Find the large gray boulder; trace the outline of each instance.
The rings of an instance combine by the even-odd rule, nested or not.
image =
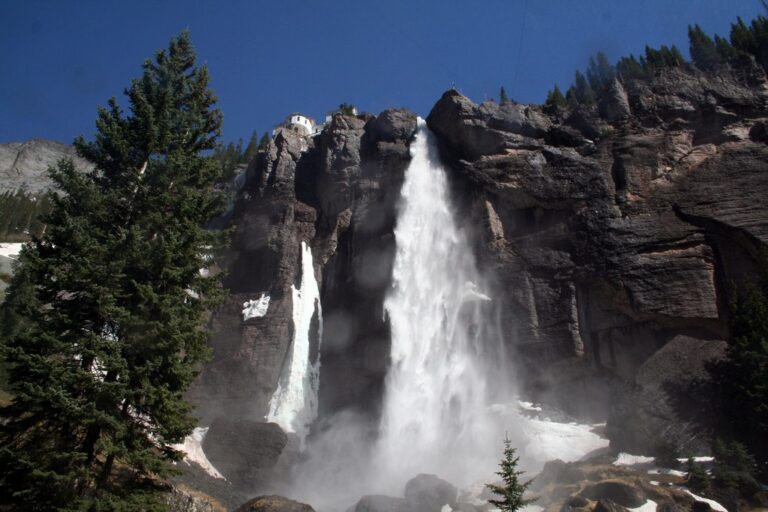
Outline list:
[[[607,431],[613,449],[630,453],[649,453],[659,456],[665,455],[657,451],[673,448],[680,453],[707,453],[710,449],[705,427],[712,428],[715,420],[711,409],[712,379],[707,369],[709,365],[718,361],[724,357],[727,346],[726,341],[701,339],[680,335],[675,337],[645,361],[636,374],[633,385],[619,394],[612,408]]]
[[[211,425],[203,441],[203,450],[212,465],[237,487],[257,489],[275,480],[274,470],[282,453],[288,443],[288,437],[277,424],[260,422],[239,418],[218,418]]]
[[[411,510],[423,512],[440,512],[445,505],[454,506],[457,500],[458,490],[455,486],[446,481],[441,479],[435,475],[429,474],[419,474],[406,483],[404,494],[406,500]]]
[[[638,508],[646,502],[646,498],[644,492],[640,488],[620,480],[606,480],[589,485],[581,491],[580,496],[592,500],[601,501],[605,504],[603,510],[607,512],[616,509],[609,504],[614,503],[622,507],[629,508]]]

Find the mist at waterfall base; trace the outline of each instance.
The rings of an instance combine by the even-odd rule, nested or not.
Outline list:
[[[522,470],[538,471],[545,460],[560,456],[541,446],[529,447],[529,438],[547,444],[550,424],[521,417],[514,389],[512,364],[507,353],[489,283],[478,270],[469,239],[458,223],[451,203],[448,179],[439,159],[433,135],[420,118],[403,184],[395,229],[396,249],[391,289],[384,302],[391,328],[391,365],[387,376],[380,422],[347,410],[319,420],[295,471],[289,495],[312,504],[320,512],[345,511],[363,495],[380,494],[402,497],[406,482],[421,472],[434,474],[461,488],[494,481],[506,436],[520,453]],[[557,451],[569,444],[568,437],[594,434],[567,430],[581,427],[567,426],[554,436],[565,441],[554,447]]]

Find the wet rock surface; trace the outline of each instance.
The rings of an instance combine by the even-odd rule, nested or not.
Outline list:
[[[237,508],[235,512],[314,512],[313,508],[306,504],[288,499],[284,497],[275,495],[263,496],[254,498]]]

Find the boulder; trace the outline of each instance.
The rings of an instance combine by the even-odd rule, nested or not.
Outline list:
[[[274,479],[273,470],[288,442],[288,437],[277,424],[260,422],[238,418],[232,419],[222,417],[215,420],[211,425],[203,441],[203,449],[211,464],[236,486],[258,489]]]
[[[280,496],[274,495],[262,496],[254,498],[237,508],[235,512],[315,512],[313,508],[309,505]]]
[[[586,499],[580,496],[573,496],[565,501],[559,512],[581,512],[589,510],[590,502]]]
[[[408,141],[415,135],[417,121],[417,117],[414,113],[404,109],[387,109],[370,121],[367,130],[373,140],[393,143],[400,141]]]
[[[224,506],[212,497],[193,489],[183,485],[176,485],[171,488],[167,498],[169,512],[226,512]]]
[[[420,474],[410,480],[406,483],[404,495],[407,502],[411,510],[422,512],[440,512],[445,505],[452,506],[456,504],[458,489],[448,482],[439,478],[435,475],[427,474]]]
[[[702,435],[702,427],[712,424],[713,419],[708,404],[713,392],[711,378],[707,370],[708,365],[723,358],[728,344],[722,340],[709,340],[680,335],[674,337],[648,359],[638,370],[632,387],[621,391],[612,408],[607,432],[610,438],[613,449],[630,453],[648,453],[658,456],[657,450],[673,448],[680,453],[707,453],[709,449],[707,438]]]
[[[710,512],[713,510],[710,504],[706,502],[700,501],[696,500],[698,501],[694,501],[693,505],[691,507],[691,512]]]
[[[567,463],[555,458],[555,460],[547,461],[539,474],[534,479],[532,483],[531,490],[538,490],[552,484],[563,485],[568,485],[573,484],[585,479],[586,475],[577,463]]]
[[[594,508],[592,512],[626,512],[627,508],[623,507],[609,499],[603,499],[598,501]]]
[[[606,507],[611,507],[610,502],[625,508],[638,508],[646,502],[646,497],[643,491],[638,487],[622,480],[605,480],[587,486],[581,491],[580,496],[584,498],[596,501],[603,501]],[[605,510],[612,510],[609,508]]]

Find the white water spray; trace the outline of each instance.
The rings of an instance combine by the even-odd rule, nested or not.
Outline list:
[[[320,361],[320,341],[322,337],[322,313],[319,289],[315,276],[311,249],[302,240],[301,247],[301,280],[299,289],[292,287],[294,333],[287,362],[283,370],[276,390],[270,401],[267,421],[278,423],[284,431],[297,434],[303,449],[310,426],[317,416]],[[317,337],[318,345],[314,359],[312,358],[310,337],[312,328],[312,320],[317,314],[318,323]]]
[[[395,231],[397,246],[393,275],[393,288],[385,301],[392,332],[391,367],[387,378],[380,437],[377,447],[377,461],[390,485],[401,488],[403,481],[421,472],[435,473],[459,485],[487,475],[494,470],[505,429],[503,423],[489,408],[489,383],[493,373],[489,362],[498,356],[498,338],[487,334],[486,311],[490,301],[467,238],[457,224],[451,209],[447,177],[439,161],[434,140],[424,121],[420,119],[416,138],[411,146],[412,160],[406,172],[399,214]]]

